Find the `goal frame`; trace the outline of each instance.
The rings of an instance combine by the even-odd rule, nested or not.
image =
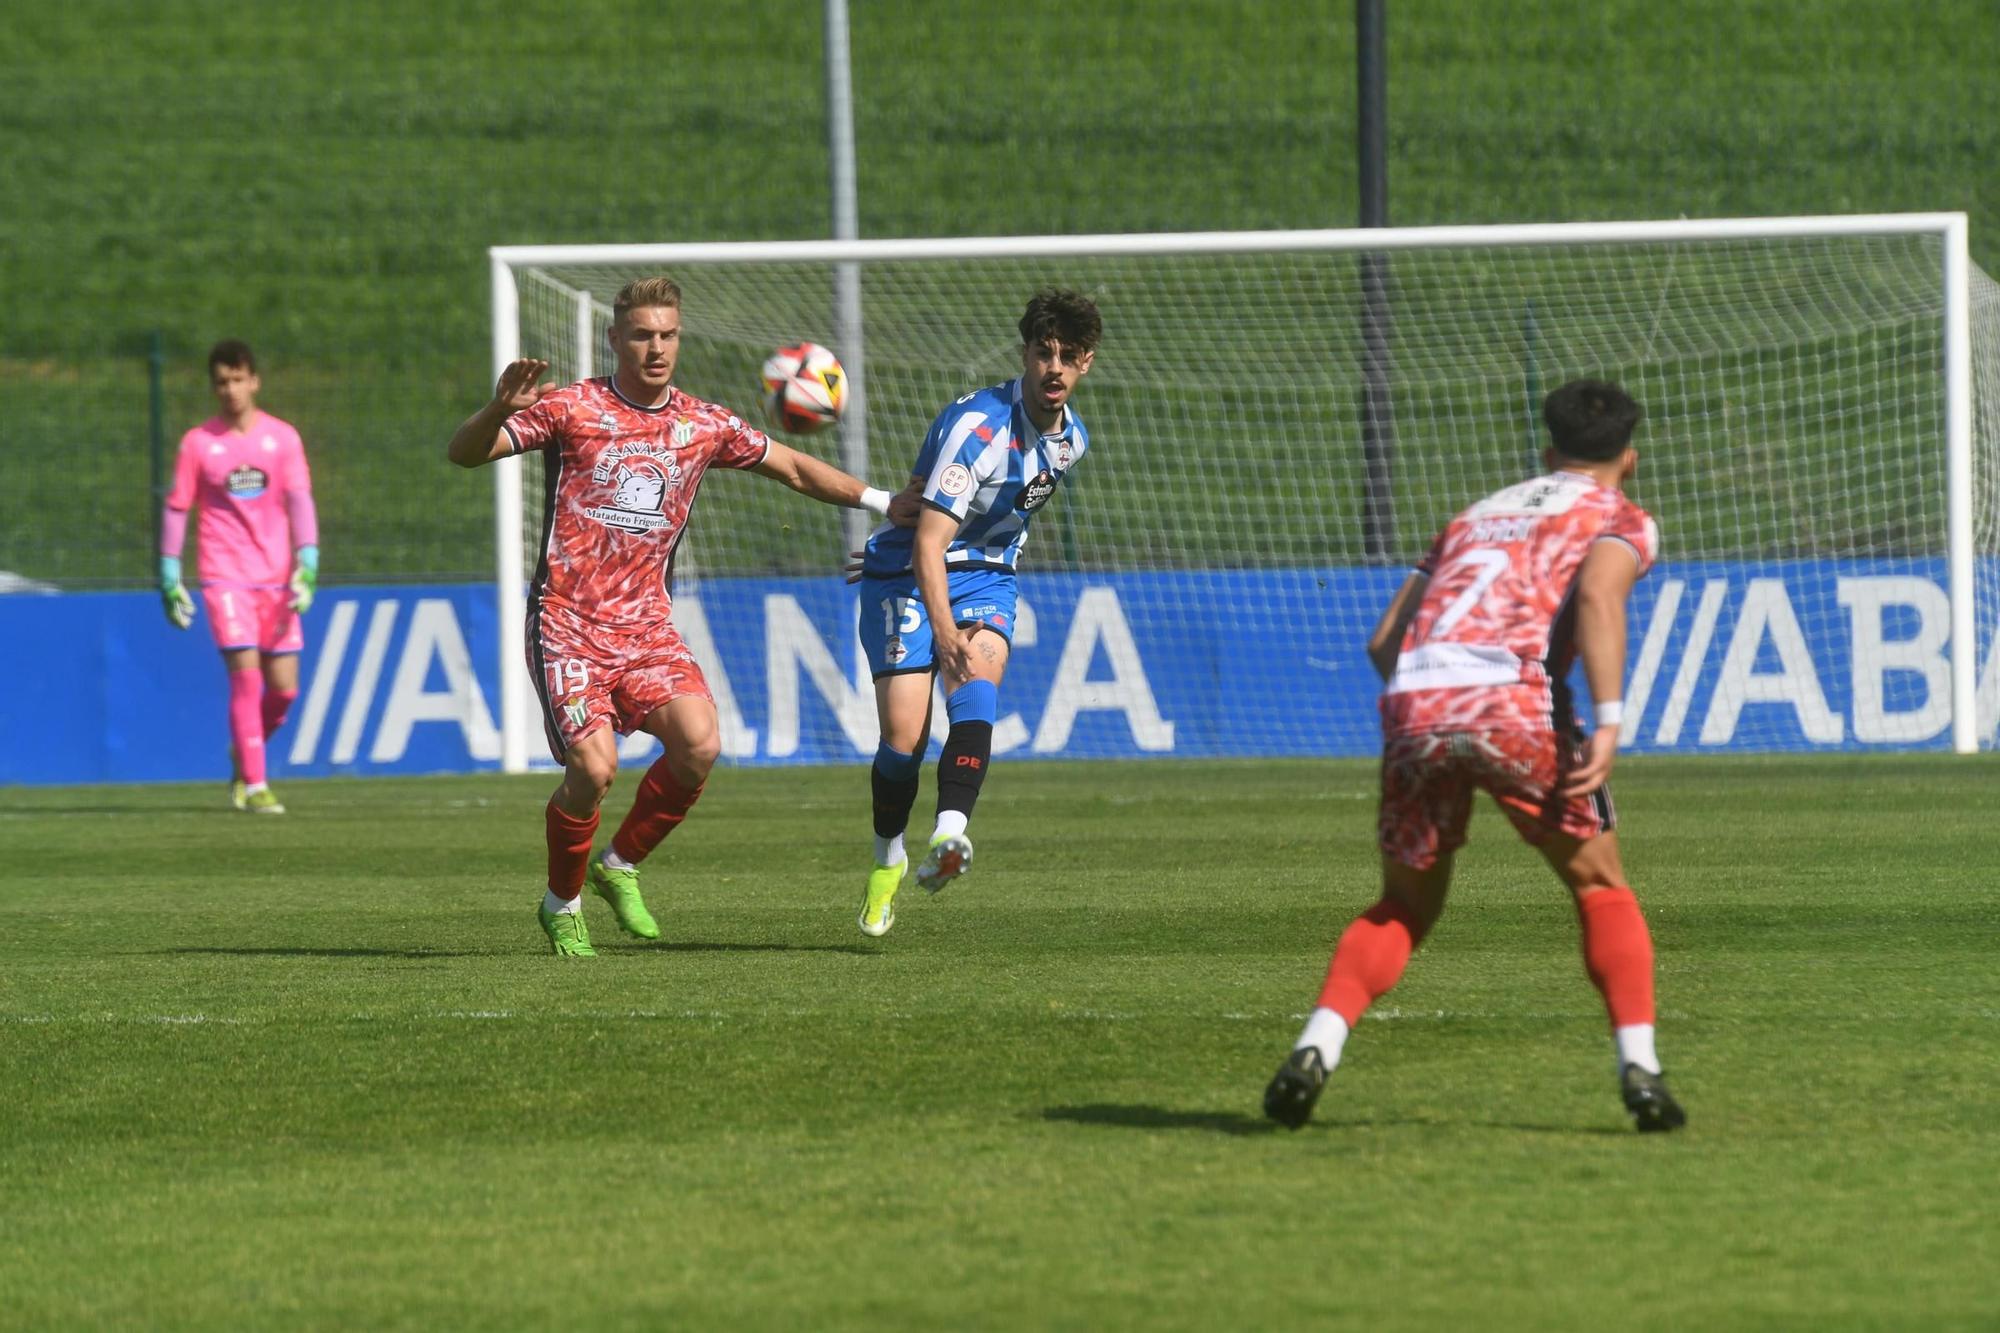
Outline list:
[[[1390,253],[1453,248],[1512,248],[1864,236],[1935,236],[1940,238],[1943,333],[1951,748],[1958,753],[1977,752],[1973,434],[1969,225],[1964,212],[1341,229],[853,240],[496,246],[489,249],[494,376],[520,355],[518,268],[570,264],[658,266],[796,262],[851,264],[955,259],[1154,256],[1316,252]],[[495,591],[498,620],[502,771],[527,772],[532,738],[538,731],[525,656],[526,553],[521,531],[522,471],[518,458],[493,463],[495,507]],[[592,365],[591,313],[587,295],[578,298],[578,365]],[[856,383],[865,380],[865,365],[850,359],[845,367]]]

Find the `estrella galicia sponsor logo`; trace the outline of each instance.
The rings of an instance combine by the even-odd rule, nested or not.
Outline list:
[[[247,464],[231,469],[224,482],[230,496],[241,499],[253,499],[259,496],[268,488],[269,480],[268,474],[262,469]]]
[[[1032,513],[1044,504],[1054,492],[1057,480],[1048,470],[1043,470],[1023,486],[1016,501],[1016,507],[1023,512]]]

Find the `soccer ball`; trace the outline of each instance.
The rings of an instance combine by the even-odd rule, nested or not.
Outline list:
[[[838,420],[847,402],[846,373],[832,352],[813,342],[802,342],[780,348],[765,362],[762,372],[766,409],[772,421],[784,430],[800,434],[814,433]]]

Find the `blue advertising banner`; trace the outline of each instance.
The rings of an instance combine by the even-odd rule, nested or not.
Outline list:
[[[1369,755],[1376,753],[1375,682],[1361,643],[1403,571],[1333,569],[1027,575],[994,751],[1034,757]],[[1633,750],[1684,753],[1944,748],[1949,738],[1948,613],[1941,560],[1687,563],[1661,566],[1638,586],[1632,605],[1625,744]],[[0,596],[0,635],[30,672],[0,695],[0,783],[62,783],[219,778],[227,775],[224,674],[201,622],[185,634],[166,625],[153,594]],[[300,698],[270,751],[278,775],[463,772],[499,766],[495,601],[485,585],[328,588],[307,618]],[[744,764],[859,763],[875,749],[872,691],[855,634],[856,591],[836,579],[708,579],[679,598],[675,619],[708,674],[723,722],[725,757]],[[1978,731],[1990,746],[2000,714],[2000,667],[1991,606],[1981,606]],[[642,735],[622,747],[629,760],[655,745]]]

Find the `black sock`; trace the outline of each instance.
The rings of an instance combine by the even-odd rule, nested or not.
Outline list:
[[[886,772],[880,759],[871,767],[874,831],[880,838],[892,838],[904,833],[918,790],[920,766],[917,756],[898,756],[908,760],[907,773],[901,776],[893,776]]]
[[[951,726],[940,758],[938,772],[938,812],[956,811],[970,817],[989,765],[992,736],[992,723],[984,721],[960,721]]]

